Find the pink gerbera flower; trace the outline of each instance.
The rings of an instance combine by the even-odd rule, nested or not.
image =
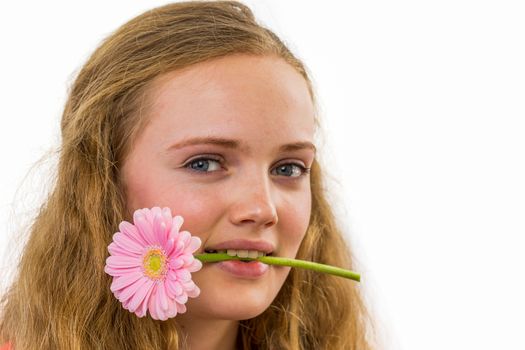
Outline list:
[[[122,221],[119,225],[120,232],[116,232],[113,236],[113,242],[107,247],[111,256],[107,258],[104,271],[113,277],[111,289],[117,299],[122,302],[123,307],[139,317],[145,316],[148,309],[152,319],[165,320],[185,311],[188,297],[197,297],[200,293],[198,286],[192,281],[191,272],[195,272],[201,269],[202,262],[194,258],[193,254],[200,246],[202,241],[197,237],[192,237],[190,233],[186,231],[179,232],[184,220],[181,216],[172,217],[170,209],[166,207],[162,209],[158,207],[137,209],[133,214],[134,225],[126,221]]]

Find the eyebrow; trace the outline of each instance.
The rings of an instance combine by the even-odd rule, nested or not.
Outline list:
[[[204,144],[221,146],[230,149],[240,149],[247,153],[249,147],[242,146],[242,142],[239,140],[216,137],[198,137],[186,139],[169,147],[168,150],[179,149],[189,146],[196,145],[200,145]],[[311,142],[307,141],[299,141],[295,142],[286,144],[280,146],[278,150],[280,152],[287,152],[300,150],[305,149],[311,149],[316,155],[316,147]]]

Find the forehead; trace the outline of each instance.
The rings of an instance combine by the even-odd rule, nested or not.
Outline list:
[[[242,143],[243,147],[249,149],[276,139],[284,139],[288,141],[312,140],[314,129],[314,108],[305,79],[291,66],[279,57],[235,55],[197,64],[162,75],[153,81],[149,88],[149,102],[148,115],[150,127],[156,130],[157,136],[167,142],[184,140],[194,136],[219,136],[237,139],[248,138],[251,142]]]

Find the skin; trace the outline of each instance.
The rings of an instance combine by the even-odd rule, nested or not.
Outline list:
[[[146,112],[148,123],[139,135],[122,168],[129,213],[137,209],[156,206],[171,208],[172,215],[181,215],[184,219],[183,229],[202,239],[201,249],[232,239],[264,240],[275,244],[273,255],[294,258],[307,229],[311,212],[310,174],[299,176],[302,172],[300,166],[310,168],[316,153],[308,148],[278,153],[279,145],[301,141],[314,142],[314,108],[304,78],[291,66],[281,58],[270,56],[233,55],[198,64],[157,77],[149,87],[149,106]],[[201,289],[200,296],[187,302],[187,313],[178,315],[175,319],[183,328],[191,349],[234,349],[238,321],[255,317],[268,308],[282,286],[289,272],[290,268],[271,266],[265,275],[257,279],[247,279],[234,276],[212,264],[205,264],[202,270],[193,274],[193,280]],[[194,145],[179,149],[169,149],[186,137],[211,136],[240,140],[242,149],[231,149],[216,145]],[[208,158],[200,163],[197,159],[203,156]]]

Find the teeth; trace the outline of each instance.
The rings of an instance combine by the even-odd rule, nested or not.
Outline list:
[[[227,249],[227,254],[231,256],[237,256],[243,258],[258,258],[256,257],[266,256],[266,253],[254,250],[243,250]]]

